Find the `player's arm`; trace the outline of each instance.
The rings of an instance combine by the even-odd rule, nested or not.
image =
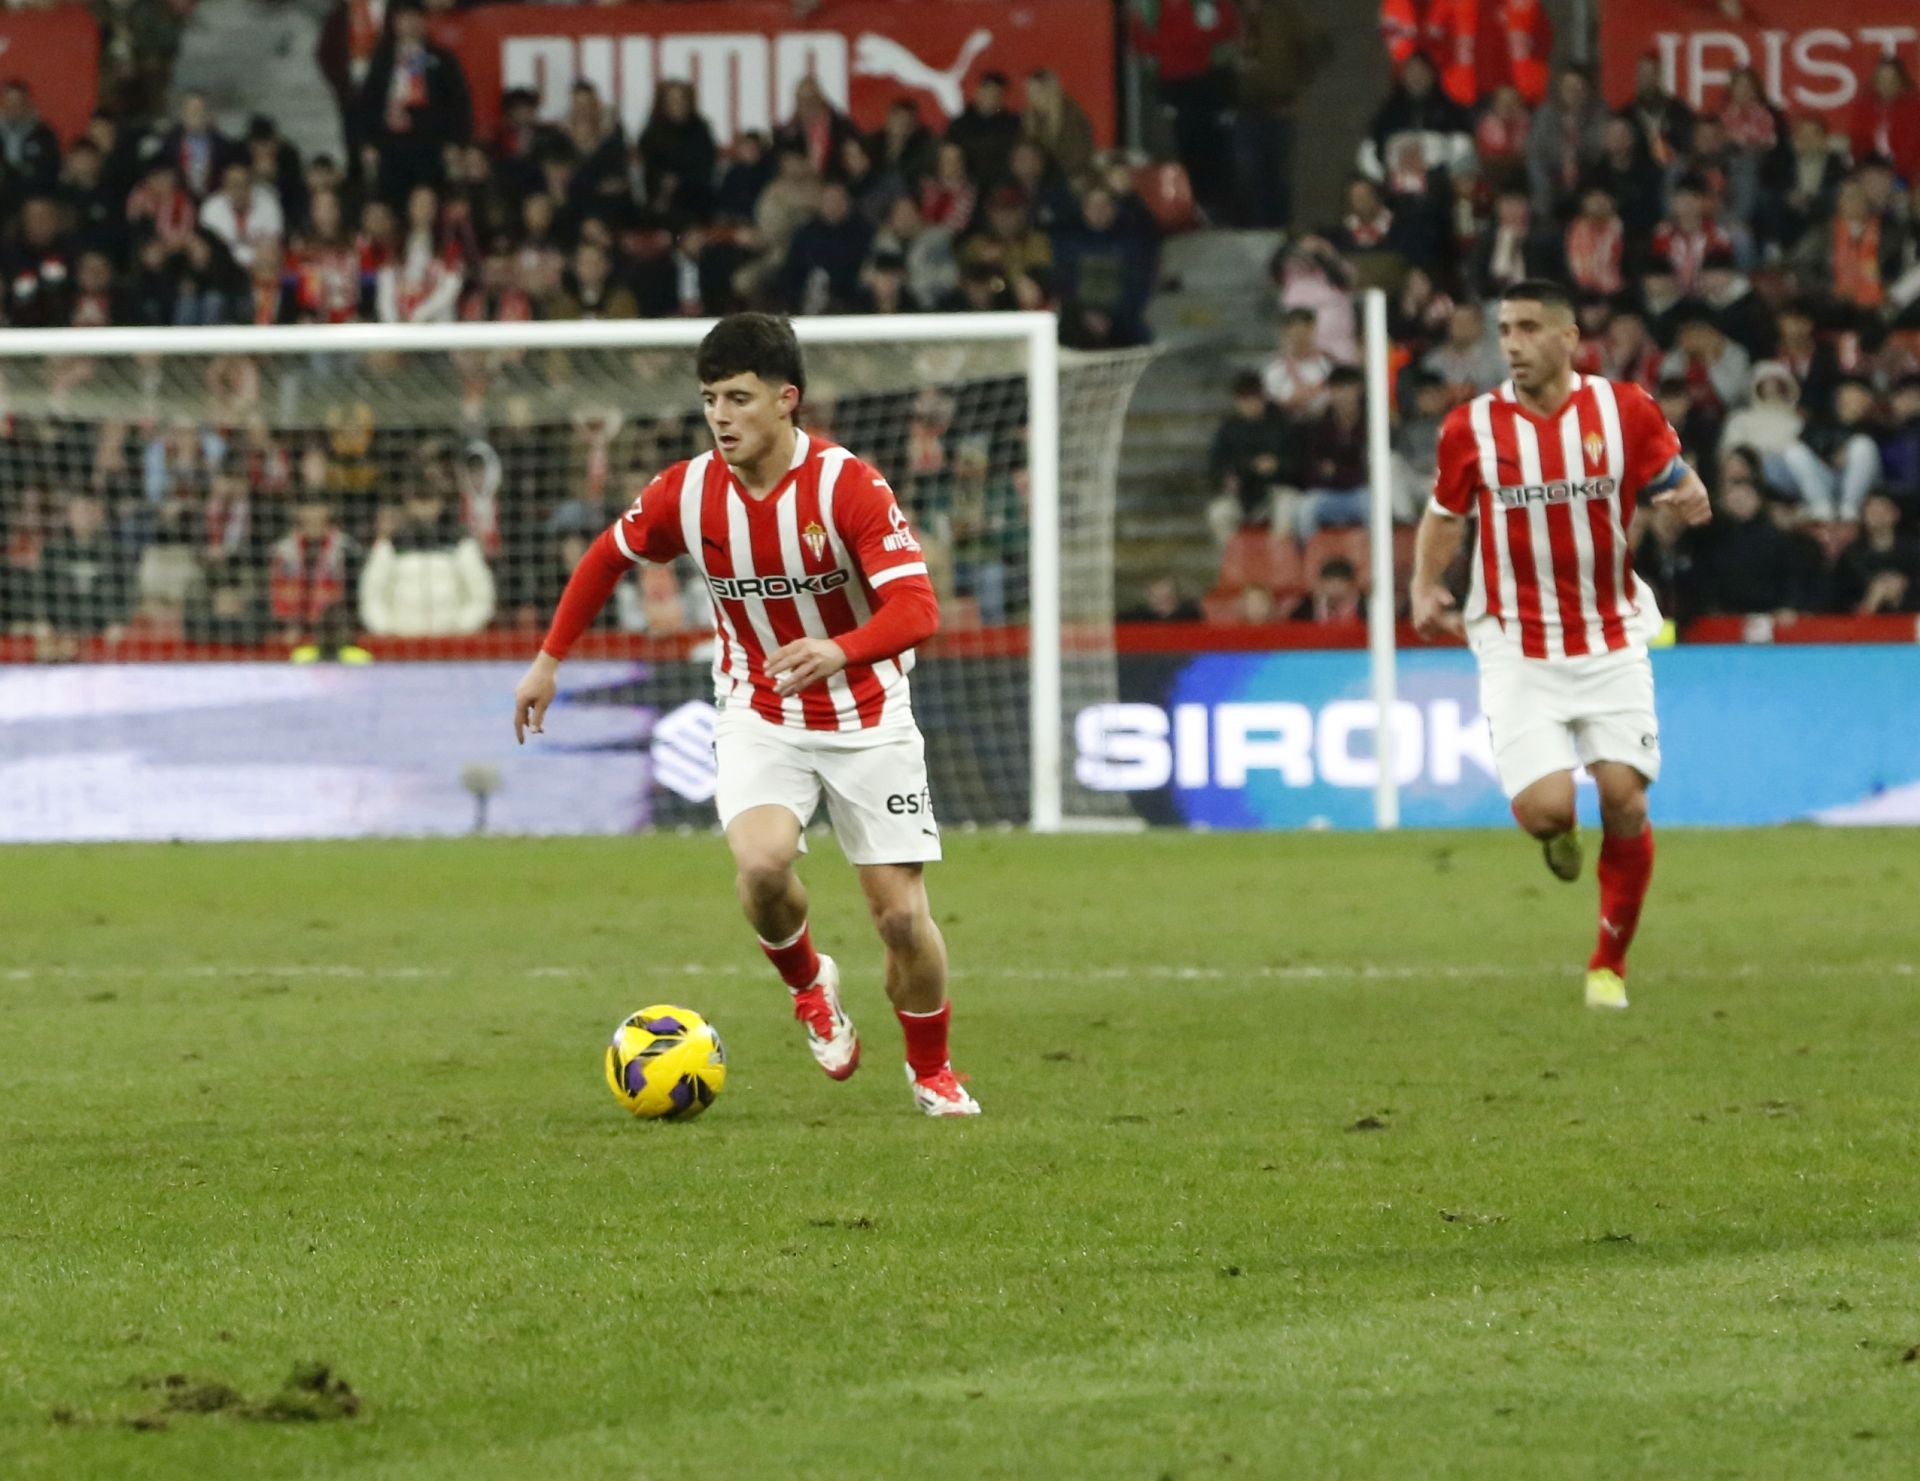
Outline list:
[[[1709,495],[1699,475],[1676,453],[1667,468],[1644,486],[1642,492],[1656,506],[1673,509],[1688,526],[1700,526],[1711,522],[1712,513]]]
[[[897,656],[932,637],[938,628],[938,605],[920,546],[888,486],[879,475],[867,469],[858,481],[843,480],[843,494],[835,515],[858,570],[874,593],[874,611],[865,623],[838,638],[802,638],[786,645],[768,657],[767,672],[776,679],[776,692],[782,697],[800,692],[854,664],[874,664]]]
[[[1429,640],[1448,635],[1459,636],[1465,631],[1452,591],[1445,585],[1445,575],[1462,548],[1468,527],[1465,518],[1432,505],[1424,512],[1416,532],[1415,565],[1410,587],[1411,617],[1418,635]]]
[[[641,560],[670,561],[682,550],[671,500],[659,491],[663,480],[656,479],[621,519],[600,534],[577,563],[558,604],[540,650],[514,690],[514,726],[516,741],[523,744],[526,733],[543,734],[544,715],[556,695],[559,664],[598,616],[622,580]]]
[[[1416,532],[1415,565],[1410,588],[1411,617],[1418,635],[1429,639],[1463,634],[1463,623],[1445,579],[1466,538],[1466,517],[1473,497],[1477,453],[1465,407],[1448,414],[1439,442],[1435,490]]]

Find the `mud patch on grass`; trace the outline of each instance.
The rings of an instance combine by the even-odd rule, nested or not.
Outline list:
[[[229,1415],[243,1420],[272,1423],[329,1421],[354,1418],[360,1411],[361,1399],[349,1383],[324,1363],[308,1362],[296,1364],[278,1391],[256,1403],[235,1387],[219,1380],[197,1379],[180,1372],[134,1379],[133,1386],[159,1395],[157,1408],[128,1418],[122,1422],[138,1431],[165,1430],[173,1419],[190,1416]]]

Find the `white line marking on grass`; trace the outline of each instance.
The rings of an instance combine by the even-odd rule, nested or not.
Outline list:
[[[1581,976],[1582,968],[1563,962],[1543,965],[1323,963],[1228,966],[1139,963],[1100,966],[955,968],[955,979],[1026,981],[1107,981],[1158,980],[1189,982],[1265,980],[1284,981],[1394,981],[1553,978]],[[310,979],[393,981],[444,979],[455,975],[455,968],[414,965],[371,967],[352,963],[198,964],[174,966],[45,964],[0,970],[0,981],[133,979],[167,977],[207,980]],[[1806,977],[1910,977],[1920,970],[1914,963],[1742,963],[1648,969],[1647,976],[1655,979],[1734,980],[1787,972]],[[765,974],[759,963],[653,963],[647,970],[650,976],[725,977]],[[602,969],[543,964],[518,973],[531,981],[599,977]]]

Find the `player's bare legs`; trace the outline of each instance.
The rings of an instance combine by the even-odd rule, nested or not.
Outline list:
[[[793,867],[799,853],[800,825],[792,811],[779,805],[750,808],[732,821],[725,835],[736,866],[736,888],[743,910],[764,943],[785,941],[807,924],[808,896]]]
[[[858,872],[872,919],[885,949],[885,988],[900,1021],[905,1042],[908,1075],[917,1108],[930,1115],[974,1115],[980,1109],[951,1070],[948,1045],[951,1007],[946,994],[948,968],[945,942],[931,912],[920,864],[864,865]]]
[[[1574,782],[1571,771],[1557,771],[1531,784],[1516,795],[1511,804],[1514,817],[1523,830],[1540,842],[1547,867],[1559,879],[1570,882],[1578,877],[1582,859],[1578,832]]]
[[[1620,762],[1595,762],[1590,769],[1599,790],[1604,837],[1596,870],[1600,894],[1599,926],[1595,950],[1589,963],[1586,998],[1590,1006],[1620,1008],[1628,1006],[1625,991],[1626,955],[1634,937],[1652,874],[1654,853],[1653,832],[1648,817],[1647,780],[1636,768]]]
[[[725,834],[735,863],[737,895],[764,951],[792,993],[796,1018],[806,1027],[811,1053],[831,1079],[846,1079],[859,1067],[859,1039],[839,1000],[837,968],[832,959],[816,953],[808,926],[808,896],[793,867],[798,856],[801,830],[798,818],[787,807],[771,805],[750,808],[732,820]]]
[[[948,966],[944,938],[932,917],[921,864],[863,866],[858,873],[875,928],[885,948],[885,989],[896,1010],[920,1015],[937,1013],[945,1003]]]

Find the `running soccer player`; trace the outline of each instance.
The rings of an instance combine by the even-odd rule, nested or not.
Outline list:
[[[921,548],[882,474],[852,454],[797,427],[806,374],[792,326],[773,316],[744,312],[722,320],[698,347],[696,372],[715,449],[662,472],[583,556],[568,583],[540,652],[515,690],[515,739],[542,732],[561,661],[635,563],[690,557],[706,580],[715,610],[717,806],[737,873],[738,899],[786,986],[814,1057],[830,1078],[844,1081],[860,1062],[860,1041],[840,1001],[837,964],[816,951],[808,930],[808,897],[793,867],[822,794],[842,850],[855,867],[885,954],[885,987],[902,1027],[914,1106],[930,1116],[973,1116],[981,1110],[950,1067],[946,946],[929,908],[922,866],[941,857],[920,734],[911,710],[908,677],[915,645],[935,633],[939,612]]]
[[[1519,826],[1542,843],[1547,868],[1564,882],[1577,879],[1581,865],[1573,771],[1584,763],[1598,788],[1604,837],[1598,857],[1599,931],[1584,985],[1589,1007],[1625,1009],[1626,960],[1651,877],[1654,852],[1646,789],[1659,775],[1660,754],[1648,641],[1664,624],[1651,590],[1632,572],[1630,533],[1643,497],[1698,526],[1711,518],[1706,488],[1679,455],[1679,439],[1648,394],[1636,385],[1577,374],[1570,368],[1579,337],[1571,295],[1557,283],[1525,280],[1503,292],[1497,327],[1512,380],[1450,412],[1441,432],[1435,492],[1417,532],[1411,615],[1422,636],[1464,632],[1479,666],[1482,708],[1490,726],[1497,771]],[[1443,578],[1466,538],[1468,514],[1477,518],[1479,535],[1464,621]]]

